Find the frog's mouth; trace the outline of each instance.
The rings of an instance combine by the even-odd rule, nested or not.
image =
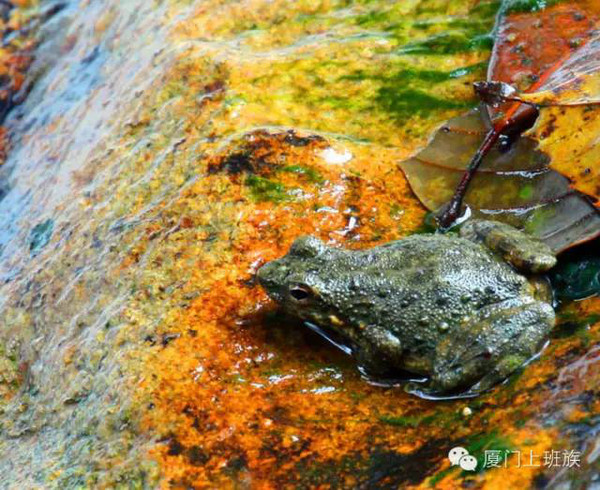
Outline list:
[[[333,329],[326,327],[319,326],[313,323],[308,321],[304,321],[304,324],[310,329],[321,336],[333,345],[348,355],[352,355],[355,350],[351,342],[346,339],[342,338],[342,336],[336,333]]]
[[[395,387],[408,382],[418,384],[422,384],[428,382],[429,378],[425,376],[419,375],[402,370],[395,370],[384,376],[376,376],[366,370],[362,365],[358,364],[357,367],[362,378],[370,384],[376,386],[389,388],[390,387]],[[356,350],[351,341],[341,336],[333,329],[328,327],[320,326],[308,321],[304,321],[304,325],[325,339],[330,343],[348,355],[353,356]]]

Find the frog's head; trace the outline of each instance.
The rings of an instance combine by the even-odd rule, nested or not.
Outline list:
[[[327,246],[317,238],[309,236],[299,238],[294,242],[287,255],[279,259],[269,262],[260,268],[257,274],[258,281],[272,299],[276,301],[287,313],[322,327],[328,327],[339,330],[342,325],[336,305],[344,293],[343,281],[338,280],[343,264],[343,251]]]

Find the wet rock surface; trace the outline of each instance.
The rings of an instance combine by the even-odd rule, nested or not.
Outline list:
[[[594,478],[597,376],[598,300],[566,304],[559,312],[563,322],[540,360],[489,394],[468,402],[432,403],[365,383],[351,362],[301,326],[279,315],[253,279],[260,264],[283,255],[297,235],[310,234],[351,249],[374,246],[422,230],[424,215],[396,164],[419,148],[438,124],[475,103],[469,84],[485,71],[496,2],[414,2],[164,1],[73,1],[40,27],[41,41],[29,73],[36,80],[26,100],[6,117],[13,148],[0,172],[0,487],[17,488],[258,486],[288,484],[301,486],[472,485],[523,485],[570,479],[582,487]],[[466,474],[449,465],[447,449],[461,444],[482,460],[484,449],[536,451],[571,449],[582,451],[582,470],[538,467],[517,468],[515,464]]]

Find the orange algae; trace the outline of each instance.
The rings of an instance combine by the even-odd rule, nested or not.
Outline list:
[[[0,89],[0,116],[3,120],[6,113],[24,97],[23,91],[25,87],[26,74],[33,60],[33,50],[36,46],[35,31],[28,24],[35,20],[35,9],[37,2],[27,1],[14,4],[16,5],[5,17],[0,19],[0,36],[5,37],[14,34],[9,42],[3,41],[0,51],[0,77],[2,81]],[[0,165],[5,161],[9,145],[9,138],[5,127],[0,126]],[[6,11],[7,6],[1,6]]]
[[[389,241],[421,224],[423,211],[416,207],[402,176],[396,171],[384,182],[361,176],[340,178],[340,173],[360,172],[368,165],[372,171],[372,155],[354,146],[355,155],[349,168],[314,166],[324,181],[317,193],[292,172],[281,179],[284,184],[293,184],[303,190],[303,201],[278,204],[254,203],[240,184],[232,183],[231,177],[216,174],[189,191],[191,195],[210,186],[219,189],[221,202],[239,202],[235,236],[228,236],[228,243],[216,245],[216,257],[197,256],[194,266],[197,272],[185,289],[206,291],[169,324],[168,335],[178,335],[177,339],[157,351],[153,365],[161,366],[144,385],[144,390],[157,390],[150,399],[153,407],[146,418],[152,432],[161,432],[169,439],[159,451],[167,460],[165,468],[168,478],[177,481],[211,480],[233,464],[255,482],[276,482],[278,473],[287,474],[300,462],[313,460],[317,455],[324,460],[337,459],[348,452],[359,453],[368,449],[360,439],[371,430],[372,417],[354,396],[389,399],[385,391],[366,387],[347,360],[335,354],[332,363],[330,350],[297,326],[278,326],[275,320],[270,320],[265,295],[254,282],[253,273],[260,264],[284,253],[294,238],[301,234],[314,233],[334,242],[357,239],[358,233],[344,230],[354,213],[365,222],[360,228],[360,241],[373,242],[373,230],[378,230],[376,241]],[[312,164],[315,143],[295,148],[283,156],[277,145],[288,133],[279,133],[268,148],[269,159],[265,164],[276,168],[276,162],[284,160],[286,167]],[[405,229],[399,230],[399,219],[379,211],[391,196],[395,204],[407,207],[401,221]],[[378,159],[385,163],[383,150]]]

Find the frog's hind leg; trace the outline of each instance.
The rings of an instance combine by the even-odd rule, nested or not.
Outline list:
[[[511,307],[502,304],[484,308],[477,317],[473,318],[465,332],[466,336],[459,346],[453,341],[441,342],[437,348],[433,376],[435,386],[446,392],[463,387],[470,393],[478,393],[486,390],[502,381],[539,352],[546,342],[548,333],[554,325],[555,317],[554,312],[550,305],[534,300],[527,303]]]
[[[499,349],[502,353],[498,361],[489,372],[484,375],[471,389],[476,392],[482,392],[505,380],[530,361],[538,356],[547,343],[547,334],[555,324],[555,316],[554,311],[546,302],[536,301],[518,312],[516,316],[520,318],[521,328],[518,335],[508,339]]]
[[[529,362],[539,357],[540,352],[528,355],[525,353],[516,353],[503,359],[497,363],[493,370],[481,378],[470,390],[472,393],[481,393],[486,391],[505,380],[522,368]]]
[[[542,241],[506,224],[494,221],[473,219],[464,224],[460,232],[461,236],[475,242],[483,244],[519,270],[528,273],[542,273],[552,268],[556,263],[556,257],[552,250]]]

